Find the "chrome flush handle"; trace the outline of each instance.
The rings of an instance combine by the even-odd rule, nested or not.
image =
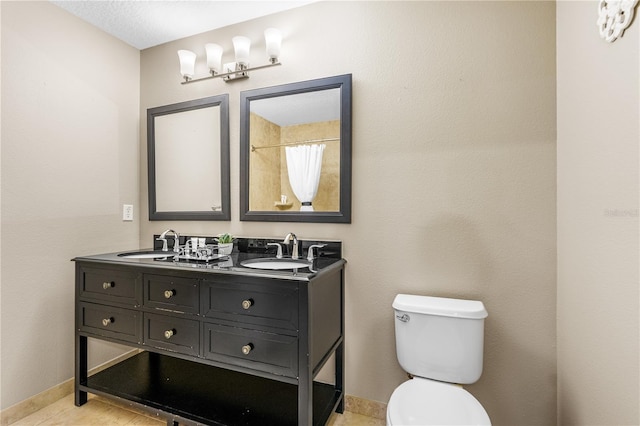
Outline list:
[[[403,322],[407,322],[410,321],[410,316],[407,314],[405,313],[401,315],[397,314],[396,317],[399,320]]]

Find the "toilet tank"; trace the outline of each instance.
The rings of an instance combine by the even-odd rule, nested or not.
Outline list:
[[[482,302],[477,301],[402,294],[398,294],[394,300],[396,347],[398,361],[404,370],[412,375],[451,383],[468,384],[476,382],[481,377],[483,366],[484,320],[488,315]]]

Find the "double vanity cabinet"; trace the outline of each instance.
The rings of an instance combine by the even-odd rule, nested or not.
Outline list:
[[[116,253],[75,258],[76,272],[76,337],[75,404],[79,406],[87,402],[87,393],[107,396],[167,419],[167,425],[324,425],[333,411],[342,412],[344,408],[344,261],[340,256],[339,242],[337,250],[326,250],[306,268],[291,270],[256,270],[240,266],[243,260],[267,255],[261,253],[237,252],[217,262],[198,263],[169,258],[153,259],[122,257]],[[98,339],[122,344],[138,350],[135,354],[97,373],[88,375],[88,339]],[[329,359],[335,362],[333,383],[324,383],[314,380]]]

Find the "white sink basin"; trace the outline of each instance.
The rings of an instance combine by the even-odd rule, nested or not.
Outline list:
[[[259,258],[257,259],[253,259],[242,261],[241,266],[255,269],[270,270],[301,269],[310,267],[310,263],[304,259],[278,258]]]
[[[134,251],[136,252],[121,253],[117,255],[120,257],[136,259],[152,259],[168,257],[172,257],[178,254],[171,251]]]

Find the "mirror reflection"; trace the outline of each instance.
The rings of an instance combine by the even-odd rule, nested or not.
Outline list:
[[[322,222],[350,222],[350,111],[350,88],[351,76],[347,75],[244,92],[241,99],[241,154],[244,168],[241,178],[241,219]]]
[[[326,90],[258,100],[251,103],[250,123],[251,157],[250,161],[249,182],[250,191],[249,206],[250,210],[260,210],[339,211],[340,155],[340,89]]]
[[[148,109],[148,153],[149,175],[149,220],[229,220],[229,168],[228,95],[223,95],[155,108]]]

